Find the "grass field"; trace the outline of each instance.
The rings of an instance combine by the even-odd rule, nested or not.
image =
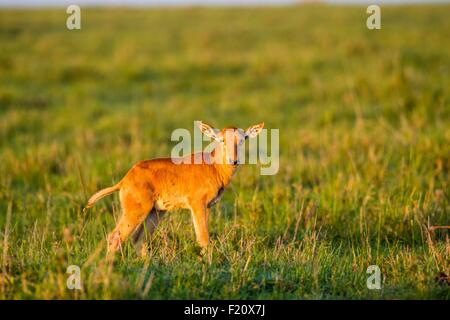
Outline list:
[[[277,8],[82,9],[82,30],[67,31],[65,8],[0,12],[0,299],[117,299],[215,298],[246,299],[450,299],[450,287],[435,280],[440,272],[450,275],[450,243],[448,230],[429,231],[430,226],[450,226],[449,181],[450,159],[450,33],[449,6],[382,7],[382,29],[376,32],[366,29],[366,8],[309,5]],[[261,176],[257,165],[243,165],[220,203],[213,209],[210,221],[211,250],[204,258],[199,255],[189,211],[172,212],[163,222],[152,239],[149,259],[139,259],[129,243],[114,266],[104,264],[105,238],[120,213],[117,194],[103,200],[85,214],[82,209],[91,193],[117,182],[137,160],[169,155],[175,143],[170,141],[170,133],[177,128],[193,129],[193,120],[203,120],[220,127],[231,125],[242,127],[264,120],[267,128],[280,128],[280,170],[276,176]],[[368,265],[378,265],[383,275],[382,290],[369,290],[366,285]],[[68,265],[80,265],[82,290],[67,290]]]

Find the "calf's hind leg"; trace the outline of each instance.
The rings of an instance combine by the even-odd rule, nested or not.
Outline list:
[[[121,245],[136,228],[141,224],[153,207],[154,203],[153,199],[150,197],[148,192],[140,191],[133,188],[132,190],[121,189],[120,193],[120,197],[122,212],[122,214],[115,228],[108,236],[108,255],[111,256],[119,249]]]
[[[132,240],[136,251],[139,256],[146,257],[148,248],[147,244],[150,238],[155,231],[157,226],[162,219],[166,212],[167,211],[159,211],[155,208],[153,208],[150,213],[142,224],[138,228],[132,236]]]

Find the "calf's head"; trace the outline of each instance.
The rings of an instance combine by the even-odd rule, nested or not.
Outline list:
[[[240,164],[239,161],[240,158],[239,153],[240,147],[246,139],[256,137],[262,130],[264,126],[264,123],[255,124],[249,127],[245,130],[234,127],[227,127],[221,130],[214,128],[207,124],[202,122],[197,122],[198,126],[202,133],[217,142],[217,145],[212,153],[214,163],[219,164],[224,164],[236,166]]]

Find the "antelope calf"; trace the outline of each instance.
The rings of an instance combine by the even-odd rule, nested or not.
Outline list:
[[[153,232],[163,214],[167,211],[179,208],[191,209],[195,232],[198,243],[202,248],[206,248],[209,242],[208,221],[210,207],[217,203],[223,192],[230,182],[239,164],[238,157],[238,147],[248,138],[256,137],[261,131],[264,125],[263,123],[251,126],[245,131],[232,127],[219,130],[200,122],[199,127],[202,133],[216,141],[217,145],[211,153],[204,152],[194,153],[185,158],[174,159],[170,158],[164,158],[140,161],[131,168],[120,182],[113,186],[99,191],[89,199],[86,208],[92,207],[96,201],[114,192],[119,190],[122,214],[115,228],[108,236],[108,255],[114,254],[121,247],[121,243],[131,235],[134,243],[139,254],[145,254],[145,248],[142,244],[146,237]]]

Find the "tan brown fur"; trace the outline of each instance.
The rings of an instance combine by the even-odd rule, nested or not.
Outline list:
[[[117,251],[122,243],[134,232],[136,236],[132,238],[136,244],[141,247],[144,225],[150,234],[155,228],[163,212],[180,208],[191,210],[197,241],[202,248],[206,247],[209,241],[208,224],[210,210],[208,205],[216,202],[221,195],[224,188],[228,186],[238,165],[236,162],[237,156],[234,151],[239,143],[248,136],[252,137],[258,135],[264,124],[252,126],[243,134],[236,134],[231,141],[225,134],[227,127],[220,132],[202,123],[200,128],[204,134],[221,142],[211,153],[201,153],[191,154],[191,163],[174,163],[171,158],[164,158],[141,161],[134,165],[119,183],[114,186],[101,190],[93,195],[89,200],[86,208],[92,207],[96,201],[114,192],[119,190],[122,214],[115,228],[108,236],[108,252],[111,254]],[[210,163],[194,164],[195,157],[202,157]],[[141,248],[137,251],[143,253]]]

